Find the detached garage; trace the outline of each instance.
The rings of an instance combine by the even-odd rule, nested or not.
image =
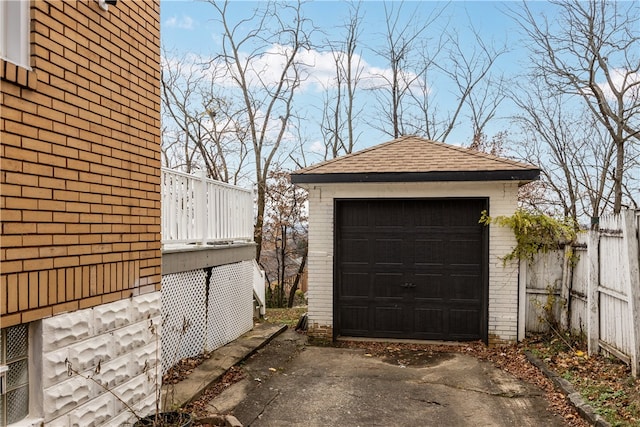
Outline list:
[[[292,176],[293,182],[309,191],[309,259],[308,322],[310,335],[317,338],[357,337],[459,341],[481,340],[491,343],[515,341],[519,336],[519,296],[517,263],[503,265],[502,257],[511,251],[515,241],[511,230],[477,223],[484,209],[492,216],[511,215],[517,207],[518,186],[539,178],[539,168],[459,147],[408,136],[297,171]]]

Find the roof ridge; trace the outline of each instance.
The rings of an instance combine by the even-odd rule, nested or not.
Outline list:
[[[327,160],[321,162],[295,171],[297,173],[307,172],[329,164],[346,159],[358,156],[375,150],[379,148],[384,147],[398,143],[403,140],[408,136],[401,136],[401,137],[379,144],[372,146],[364,148],[361,150],[340,156]]]
[[[333,163],[357,157],[364,154],[409,140],[413,139],[421,143],[429,143],[447,149],[456,151],[474,156],[480,157],[513,166],[528,168],[534,166],[529,164],[479,151],[469,148],[437,141],[421,137],[417,135],[404,135],[386,142],[365,148],[359,151],[340,156],[297,170],[293,173],[306,173]]]

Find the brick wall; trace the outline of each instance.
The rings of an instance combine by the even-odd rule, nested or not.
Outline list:
[[[309,185],[309,255],[308,260],[309,282],[308,299],[309,335],[317,334],[318,338],[326,338],[326,331],[332,331],[333,323],[333,306],[334,198],[397,198],[444,197],[489,197],[489,214],[493,216],[512,215],[517,207],[517,182],[457,183],[439,182],[432,183],[337,184]],[[517,337],[518,307],[518,275],[517,262],[503,266],[502,258],[512,250],[515,244],[515,239],[510,229],[491,225],[489,232],[489,288],[488,331],[490,344],[515,341]]]
[[[0,313],[3,327],[39,319],[58,313],[85,308],[160,289],[161,275],[160,230],[160,185],[159,1],[121,1],[104,12],[95,0],[66,2],[38,0],[31,2],[31,71],[0,60],[1,107],[0,134],[1,234]]]

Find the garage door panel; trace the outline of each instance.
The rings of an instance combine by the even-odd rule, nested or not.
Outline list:
[[[391,204],[384,202],[380,202],[372,201],[368,211],[370,215],[369,215],[368,219],[375,229],[379,229],[383,230],[390,227],[395,228],[403,228],[406,222],[406,217],[404,214],[403,206],[398,204]]]
[[[411,289],[413,298],[420,301],[429,302],[436,301],[441,303],[444,299],[444,276],[441,274],[416,274],[410,283],[414,283],[416,287]]]
[[[423,338],[426,339],[439,339],[435,337],[439,337],[442,336],[445,329],[445,311],[441,308],[419,308],[414,310],[413,315],[413,330],[418,334],[430,334],[431,338]]]
[[[346,298],[353,297],[363,297],[368,298],[370,286],[370,274],[366,273],[350,272],[342,272],[341,276],[339,294]]]
[[[466,302],[476,304],[480,304],[481,296],[481,289],[479,289],[477,285],[478,281],[478,276],[461,275],[455,274],[450,276],[449,284],[450,282],[449,301],[458,302]]]
[[[414,262],[416,265],[423,266],[443,265],[445,257],[445,242],[441,239],[429,239],[416,237],[414,248],[415,258]]]
[[[404,313],[403,307],[395,305],[391,305],[389,306],[378,306],[375,308],[374,329],[378,334],[378,336],[386,334],[392,334],[389,336],[395,336],[404,333],[406,329],[405,321],[406,317]]]
[[[482,253],[482,242],[478,239],[453,239],[448,242],[448,250],[451,254],[450,261],[452,265],[462,265],[466,264],[473,265],[479,265],[481,261],[478,257],[477,253]]]
[[[353,239],[346,238],[341,245],[342,263],[351,263],[367,265],[369,262],[369,241],[366,239]]]
[[[403,275],[400,271],[396,273],[375,273],[373,276],[373,298],[379,299],[400,299],[404,298],[404,294],[405,288],[401,287],[403,283]]]
[[[368,227],[368,213],[369,205],[360,201],[342,201],[342,208],[337,211],[336,219],[342,226],[354,229],[362,229]]]
[[[485,200],[481,199],[450,199],[446,201],[447,221],[447,226],[463,226],[476,225],[480,219],[481,213],[486,207]]]
[[[395,265],[399,266],[403,265],[403,240],[396,238],[379,238],[374,240],[373,244],[374,248],[374,262],[378,265]]]
[[[444,207],[441,203],[436,202],[432,203],[426,210],[423,203],[418,202],[416,203],[410,203],[410,207],[407,213],[413,218],[413,222],[416,227],[423,227],[444,226],[446,223],[446,217]]]
[[[352,336],[366,336],[367,332],[370,328],[370,324],[369,307],[360,305],[354,305],[344,304],[340,307],[341,329],[342,331]]]
[[[449,313],[450,323],[450,328],[449,333],[456,336],[460,339],[465,338],[471,338],[479,336],[481,333],[480,329],[481,323],[480,314],[479,310],[451,309]]]
[[[372,200],[338,201],[336,207],[336,277],[338,281],[349,281],[358,285],[353,289],[344,288],[340,283],[336,284],[336,330],[338,334],[375,337],[457,340],[487,339],[487,236],[485,228],[478,223],[481,211],[488,208],[486,199],[380,199]],[[366,316],[359,311],[352,315],[343,305],[351,307],[365,305],[369,308],[367,324],[361,324]]]

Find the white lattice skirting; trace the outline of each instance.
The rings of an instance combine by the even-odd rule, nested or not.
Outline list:
[[[162,314],[163,318],[162,339],[162,370],[163,374],[182,358],[195,356],[206,351],[211,351],[232,341],[253,328],[253,266],[250,260],[222,266],[163,275],[162,280]]]

